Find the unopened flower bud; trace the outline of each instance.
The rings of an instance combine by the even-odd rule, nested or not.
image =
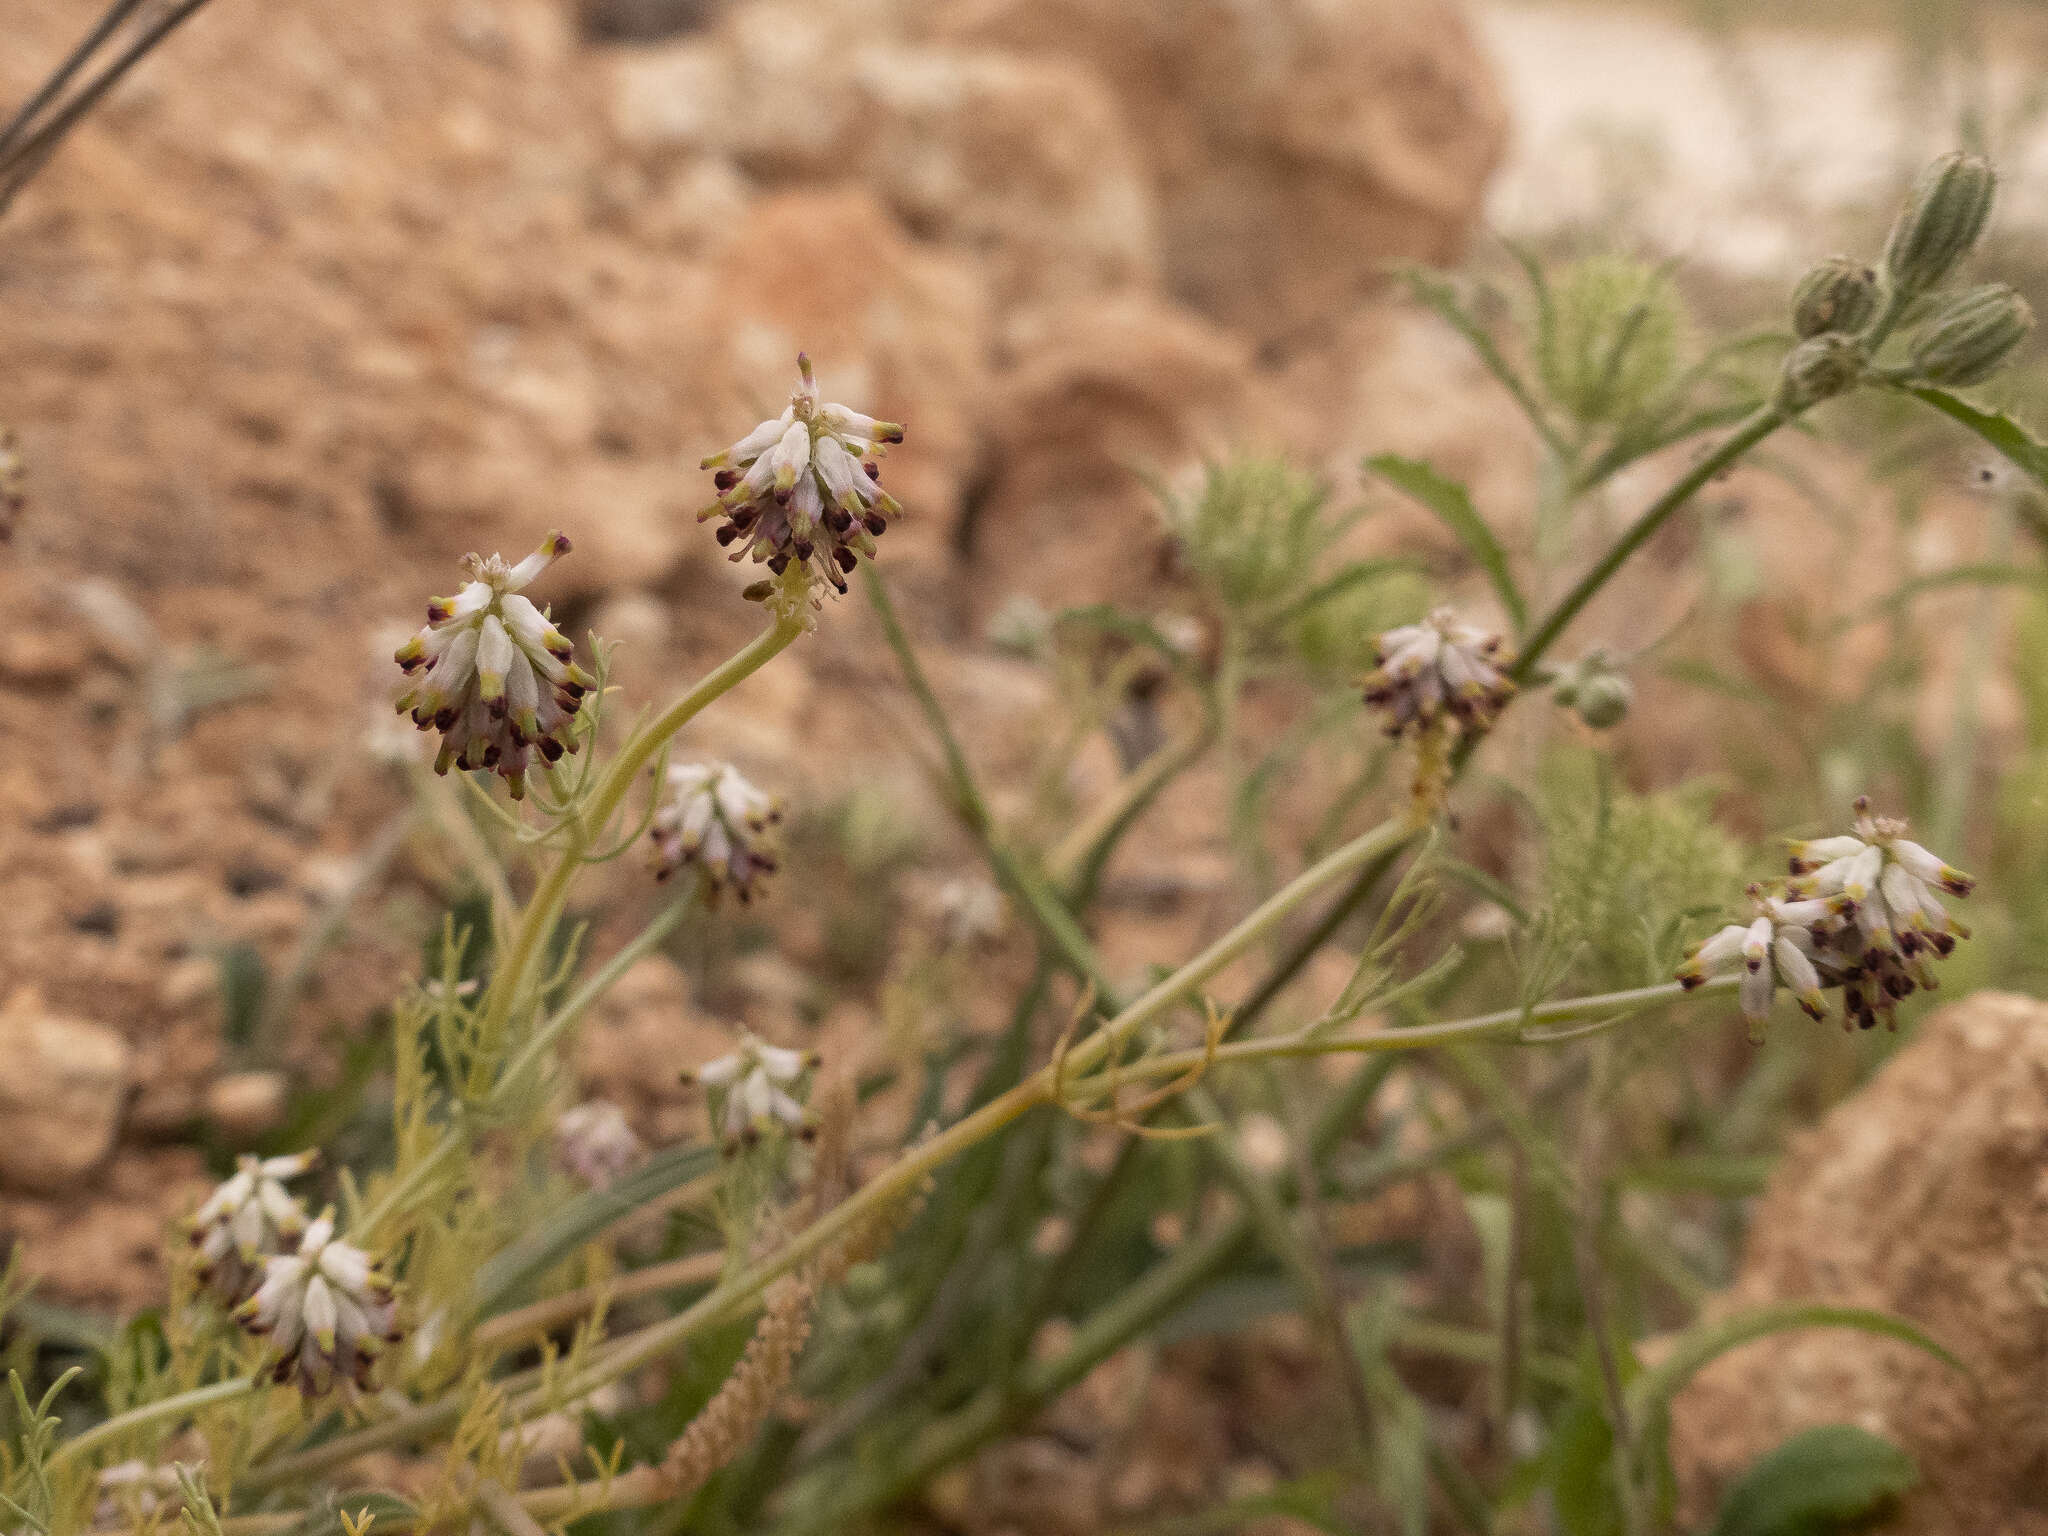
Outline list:
[[[1883,262],[1895,290],[1908,298],[1925,292],[1942,282],[1974,246],[1983,229],[1995,197],[1996,175],[1988,161],[1975,154],[1953,152],[1935,161],[1921,174],[1888,240]]]
[[[1912,366],[1923,381],[1940,386],[1956,388],[1979,384],[1997,372],[2026,338],[2034,325],[2031,309],[2020,295],[2005,284],[1990,284],[1968,290],[1944,304],[1917,335],[1912,348]]]
[[[1621,722],[1633,704],[1634,686],[1604,649],[1596,649],[1559,673],[1552,687],[1552,697],[1559,706],[1574,711],[1593,729],[1607,729]]]
[[[1801,411],[1853,389],[1861,379],[1867,362],[1862,346],[1847,336],[1828,332],[1800,342],[1785,356],[1777,396],[1778,408],[1790,412]]]
[[[1865,264],[1844,256],[1835,256],[1811,269],[1795,289],[1793,304],[1794,330],[1803,339],[1827,333],[1856,334],[1875,316],[1879,298],[1876,273]]]

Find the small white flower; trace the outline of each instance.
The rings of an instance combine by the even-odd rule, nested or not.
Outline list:
[[[284,1182],[308,1171],[318,1160],[317,1150],[294,1155],[261,1159],[247,1155],[237,1158],[237,1171],[220,1184],[187,1222],[188,1237],[197,1251],[197,1275],[225,1305],[233,1306],[248,1296],[263,1260],[298,1241],[308,1224],[302,1204],[284,1188]]]
[[[967,948],[992,941],[1001,935],[1005,906],[1002,895],[989,880],[979,878],[963,879],[955,878],[941,886],[936,897],[945,944],[953,948]]]
[[[1895,1025],[1897,1004],[1917,991],[1938,987],[1931,960],[1948,956],[1969,931],[1951,917],[1935,890],[1962,897],[1973,889],[1975,880],[1907,838],[1905,822],[1871,815],[1867,798],[1857,799],[1855,834],[1793,842],[1784,896],[1767,896],[1753,886],[1758,916],[1750,925],[1724,928],[1695,949],[1677,976],[1688,989],[1740,963],[1746,970],[1740,991],[1744,1012],[1758,1030],[1779,984],[1791,987],[1809,1013],[1819,1018],[1818,990],[1826,985],[1842,987],[1844,1026]]]
[[[644,1147],[617,1105],[603,1100],[590,1100],[569,1109],[558,1118],[555,1131],[557,1158],[567,1171],[592,1189],[604,1189],[633,1168],[642,1158]]]
[[[95,1485],[98,1501],[95,1507],[95,1525],[111,1526],[133,1517],[149,1517],[175,1507],[181,1489],[177,1465],[156,1466],[139,1459],[132,1459],[105,1467],[96,1476]]]
[[[697,867],[705,877],[707,897],[714,900],[729,888],[743,905],[752,899],[757,881],[778,868],[771,833],[783,814],[774,798],[758,789],[728,763],[673,764],[668,771],[665,796],[649,826],[656,878],[664,881],[685,865]]]
[[[700,513],[700,519],[725,518],[716,536],[735,562],[750,555],[780,577],[794,560],[843,594],[860,555],[874,556],[876,539],[902,507],[879,486],[879,462],[888,446],[903,441],[903,428],[819,400],[809,357],[799,355],[800,383],[783,414],[758,426],[726,450],[703,460],[702,468],[714,471],[719,499]]]
[[[1823,975],[1816,962],[1815,927],[1847,910],[1844,898],[1789,900],[1765,893],[1760,886],[1750,887],[1755,916],[1750,923],[1726,926],[1694,948],[1676,978],[1689,990],[1704,983],[1710,976],[1742,970],[1738,992],[1741,1009],[1754,1037],[1760,1038],[1779,986],[1791,991],[1800,1008],[1816,1021],[1824,1017]]]
[[[398,701],[398,712],[410,715],[419,730],[438,729],[443,739],[434,770],[445,775],[450,766],[494,771],[506,779],[514,799],[524,798],[525,776],[535,750],[550,764],[575,747],[570,727],[582,701],[596,681],[573,661],[573,647],[541,610],[519,592],[571,547],[566,536],[555,532],[531,556],[509,568],[499,556],[467,556],[463,564],[469,579],[453,598],[436,598],[429,604],[427,624],[396,650],[395,661],[417,683]]]
[[[711,1092],[714,1123],[727,1152],[754,1141],[776,1124],[807,1139],[813,1131],[805,1106],[786,1089],[818,1064],[816,1055],[770,1045],[743,1031],[738,1049],[682,1076],[685,1082],[697,1081]]]
[[[1421,623],[1389,630],[1377,640],[1378,669],[1365,681],[1365,700],[1387,714],[1389,734],[1398,736],[1411,728],[1429,728],[1448,714],[1472,730],[1485,729],[1516,690],[1504,670],[1510,661],[1501,638],[1463,622],[1448,608],[1438,608]]]
[[[384,1345],[397,1339],[397,1305],[393,1288],[377,1264],[362,1249],[336,1238],[331,1208],[308,1227],[295,1254],[268,1258],[258,1287],[236,1312],[246,1329],[269,1338],[272,1351],[271,1376],[280,1383],[295,1381],[306,1398],[320,1397],[339,1383],[366,1388],[372,1368]]]

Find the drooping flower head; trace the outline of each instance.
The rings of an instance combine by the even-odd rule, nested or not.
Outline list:
[[[1826,1015],[1822,994],[1824,978],[1816,963],[1816,927],[1847,910],[1844,898],[1792,900],[1769,894],[1759,885],[1749,887],[1754,913],[1751,923],[1726,926],[1694,948],[1676,977],[1688,991],[1704,983],[1710,976],[1742,970],[1738,992],[1741,1010],[1755,1039],[1760,1040],[1779,987],[1790,990],[1801,1009],[1817,1022]]]
[[[1385,713],[1390,736],[1429,727],[1449,716],[1469,730],[1485,730],[1516,690],[1504,670],[1511,660],[1501,637],[1464,622],[1449,608],[1438,608],[1419,624],[1396,628],[1378,637],[1377,670],[1366,679],[1365,700]]]
[[[571,727],[582,700],[596,681],[574,662],[571,644],[521,591],[571,547],[566,536],[554,532],[532,555],[510,567],[498,555],[464,557],[466,582],[454,597],[431,600],[426,625],[398,648],[394,659],[415,684],[397,703],[421,730],[436,729],[443,736],[435,771],[488,769],[505,778],[514,799],[523,798],[526,774],[535,750],[550,764],[575,747]]]
[[[1974,880],[1907,838],[1905,822],[1871,815],[1868,799],[1857,800],[1855,834],[1791,843],[1789,878],[1781,895],[1751,887],[1756,916],[1750,924],[1726,927],[1693,949],[1677,978],[1689,990],[1712,976],[1742,969],[1741,1002],[1754,1034],[1759,1032],[1779,986],[1789,987],[1810,1016],[1821,1018],[1820,989],[1842,988],[1844,1026],[1895,1025],[1897,1004],[1917,991],[1937,988],[1932,961],[1947,956],[1969,932],[1949,915],[1936,890],[1958,898],[1973,890]]]
[[[1931,960],[1947,957],[1970,932],[1950,915],[1937,892],[1964,898],[1974,889],[1975,880],[1906,836],[1908,825],[1900,819],[1872,815],[1867,797],[1857,799],[1854,835],[1795,842],[1790,846],[1791,892],[1807,896],[1841,896],[1849,910],[1817,932],[1821,958],[1844,978],[1846,1021],[1868,1029],[1881,1020],[1894,1027],[1896,1005],[1917,990],[1936,989]]]
[[[787,1090],[819,1063],[815,1054],[770,1045],[744,1031],[737,1049],[681,1076],[684,1083],[699,1082],[711,1093],[713,1120],[727,1153],[754,1141],[777,1124],[807,1140],[813,1131],[805,1106]]]
[[[323,1396],[339,1382],[367,1388],[372,1368],[385,1345],[398,1339],[396,1297],[391,1283],[371,1257],[360,1248],[336,1238],[331,1208],[308,1226],[295,1253],[268,1258],[258,1287],[237,1311],[237,1318],[253,1333],[269,1338],[272,1352],[270,1375],[280,1384],[293,1380],[307,1399]]]
[[[666,880],[686,864],[701,870],[710,900],[729,888],[743,905],[751,900],[758,880],[777,869],[772,833],[782,814],[776,799],[758,789],[728,763],[689,763],[670,766],[663,800],[649,826],[656,878]]]
[[[879,485],[879,462],[888,446],[903,441],[904,428],[819,400],[810,360],[799,355],[800,384],[780,416],[764,422],[726,450],[703,460],[702,468],[714,471],[718,500],[700,513],[700,520],[724,517],[716,537],[736,561],[749,555],[779,577],[796,561],[843,594],[860,555],[874,556],[876,539],[902,507]]]
[[[233,1306],[246,1298],[255,1284],[262,1261],[297,1242],[309,1225],[302,1205],[284,1187],[284,1182],[307,1171],[319,1160],[316,1150],[263,1160],[247,1154],[238,1158],[236,1172],[220,1184],[187,1222],[187,1234],[197,1253],[196,1271],[200,1280],[226,1305]]]
[[[618,1106],[606,1100],[591,1100],[574,1106],[558,1117],[555,1130],[556,1156],[566,1171],[592,1189],[606,1189],[638,1163],[645,1149]]]

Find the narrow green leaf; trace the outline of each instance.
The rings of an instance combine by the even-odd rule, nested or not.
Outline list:
[[[1880,1514],[1918,1482],[1918,1470],[1909,1455],[1890,1442],[1850,1425],[1840,1424],[1810,1428],[1759,1458],[1725,1494],[1710,1536],[1817,1536],[1862,1526]]]
[[[222,1033],[225,1043],[234,1051],[246,1050],[254,1041],[263,1012],[268,983],[267,969],[260,953],[249,943],[236,943],[223,948],[216,956],[217,982],[222,1008]]]
[[[1440,474],[1429,463],[1384,453],[1365,460],[1366,473],[1377,476],[1434,512],[1484,570],[1505,608],[1517,634],[1527,626],[1526,605],[1512,577],[1506,554],[1464,487]]]
[[[1982,411],[1948,391],[1930,386],[1903,385],[1905,391],[1946,415],[1978,436],[2044,489],[2048,491],[2048,445],[2036,438],[2008,414]]]
[[[1622,1536],[1625,1524],[1621,1503],[1614,1484],[1612,1431],[1596,1399],[1588,1392],[1580,1396],[1567,1411],[1553,1439],[1549,1452],[1551,1495],[1559,1526],[1566,1536]]]
[[[538,1227],[487,1260],[477,1272],[476,1304],[479,1316],[487,1316],[502,1306],[527,1282],[562,1261],[614,1223],[713,1169],[718,1157],[708,1146],[687,1145],[666,1149],[606,1189],[590,1191],[565,1203]]]
[[[2029,585],[2042,583],[2048,576],[2048,572],[2038,567],[1998,562],[1983,562],[1952,567],[1911,578],[1857,612],[1843,617],[1833,626],[1837,632],[1905,608],[1916,598],[1929,592],[1955,586]]]
[[[1809,1328],[1849,1328],[1909,1344],[1967,1377],[1972,1374],[1965,1364],[1916,1325],[1892,1314],[1871,1309],[1800,1303],[1788,1303],[1755,1308],[1695,1326],[1677,1337],[1665,1358],[1642,1373],[1629,1387],[1629,1407],[1637,1416],[1661,1415],[1680,1390],[1706,1365],[1728,1351],[1771,1334]]]

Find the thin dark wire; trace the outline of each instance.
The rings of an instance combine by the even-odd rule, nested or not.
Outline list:
[[[49,160],[64,137],[145,56],[208,0],[179,0],[142,28],[132,41],[31,133],[28,126],[58,98],[73,78],[147,0],[116,0],[93,30],[0,133],[0,213],[4,213],[18,193]]]
[[[77,72],[129,15],[147,0],[115,0],[99,22],[72,53],[0,131],[0,162],[32,121],[59,94]]]

